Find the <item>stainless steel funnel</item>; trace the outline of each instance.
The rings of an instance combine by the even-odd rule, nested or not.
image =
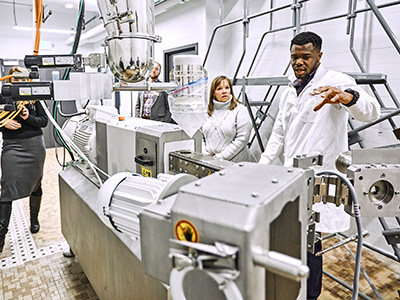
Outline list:
[[[160,38],[154,35],[154,0],[126,0],[122,1],[114,0],[98,0],[98,4],[99,8],[107,34],[105,42],[108,65],[115,76],[119,79],[128,82],[136,82],[141,81],[148,77],[153,68],[154,46],[154,42],[160,41]]]

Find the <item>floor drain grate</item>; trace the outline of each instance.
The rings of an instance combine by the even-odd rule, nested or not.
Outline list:
[[[0,260],[0,269],[5,269],[21,265],[28,261],[41,257],[61,252],[65,249],[69,249],[68,243],[66,241],[38,249],[35,244],[33,237],[29,229],[29,223],[25,209],[21,200],[13,201],[12,215],[10,220],[9,231],[6,237],[9,241],[11,252],[11,256],[4,258]]]

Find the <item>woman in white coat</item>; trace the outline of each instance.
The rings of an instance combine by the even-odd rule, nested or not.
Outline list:
[[[207,120],[203,125],[201,130],[205,141],[205,147],[207,154],[214,156],[214,157],[235,162],[244,161],[250,161],[250,152],[247,146],[249,139],[251,128],[251,122],[246,108],[234,97],[232,83],[230,79],[223,75],[215,78],[212,83],[210,89],[210,95],[207,114],[208,114]]]

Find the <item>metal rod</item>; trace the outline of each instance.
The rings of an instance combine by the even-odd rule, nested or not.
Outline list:
[[[355,23],[355,17],[353,17],[350,21],[350,43],[349,48],[350,46],[350,51],[357,64],[362,72],[365,73],[366,71],[361,61],[355,51],[354,46]],[[375,97],[379,103],[381,107],[385,107],[385,106],[378,92],[374,86],[374,85],[371,84],[369,85]],[[388,120],[393,129],[396,129],[396,125],[392,119],[388,117]],[[351,12],[352,13],[357,10],[356,9],[357,1],[354,1],[353,4]]]
[[[349,133],[348,131],[348,137],[352,136],[351,135],[350,132],[353,134],[355,134],[352,131],[355,128],[354,122],[350,117],[348,120],[349,127],[350,125],[351,130]],[[365,148],[365,146],[363,140],[359,140],[361,141],[358,141],[358,143],[361,148]]]
[[[352,241],[354,241],[358,239],[358,234],[354,234],[349,237],[345,239],[340,239],[340,242],[336,243],[333,245],[320,251],[315,254],[316,256],[320,256],[325,253],[342,246],[343,245]],[[364,230],[362,233],[363,237],[367,237],[369,235],[368,231]]]
[[[215,35],[218,30],[219,29],[242,21],[242,18],[239,18],[226,23],[221,24],[215,27],[213,31],[205,57],[203,63],[204,67],[208,58]],[[249,16],[249,20],[262,16],[266,14],[270,14],[291,7],[291,4],[287,4],[253,15]],[[334,16],[315,20],[307,22],[301,23],[300,26],[310,25],[326,21],[347,17],[347,13]],[[394,1],[389,3],[378,5],[377,8],[384,8],[396,5],[400,5],[398,1]],[[364,9],[360,9],[354,12],[356,13],[361,13],[371,11],[371,8],[366,8]],[[299,2],[302,3],[306,2],[311,0],[304,0]]]
[[[260,129],[262,124],[266,118],[268,112],[274,100],[278,93],[280,86],[277,86],[274,93],[273,94],[270,101],[271,105],[267,106],[265,112],[265,114],[262,110],[262,106],[259,110],[263,115],[264,116],[260,119],[260,123],[257,125],[257,129]],[[262,101],[266,101],[272,88],[271,85]],[[290,60],[283,73],[285,75],[287,72],[290,66]],[[250,141],[249,145],[251,146],[253,143],[256,136],[255,134],[254,134]]]
[[[384,85],[393,101],[395,104],[397,108],[400,108],[400,103],[398,101],[396,96],[391,88],[387,82],[385,83],[384,84]]]
[[[348,18],[347,23],[346,33],[347,35],[350,33],[351,21],[350,23],[351,18],[352,6],[353,8],[352,1],[354,0],[349,0],[348,5],[348,15],[347,20]]]
[[[247,74],[249,76],[260,50],[266,35],[274,32],[285,31],[283,30],[293,29],[293,25],[288,27],[280,28],[274,30],[269,30],[268,32],[264,33],[260,41]],[[217,30],[223,27],[238,23],[244,19],[236,19],[219,25],[214,28],[206,54],[203,62],[203,66],[205,65]],[[291,7],[293,5],[288,4],[273,8],[271,2],[271,9],[254,15],[248,16],[248,20],[262,16],[267,14],[271,14],[270,23],[270,29],[272,25],[272,13]],[[304,26],[345,17],[349,18],[349,13],[334,16],[301,23],[300,26]],[[354,15],[358,13],[367,12],[374,9],[372,7],[368,8],[356,10],[356,1],[349,0],[349,11],[352,6]],[[385,107],[377,91],[373,85],[370,85],[371,89],[381,106]],[[352,53],[362,72],[365,73],[365,70],[353,49]],[[397,1],[383,4],[374,7],[379,8],[389,7],[400,3]],[[241,65],[244,59],[245,53],[242,53],[234,78],[234,82]],[[388,91],[396,105],[398,105],[397,99],[391,91],[390,87],[387,86]],[[388,119],[393,128],[397,128],[392,119]],[[349,19],[348,27],[348,32],[350,27],[350,23],[354,21],[354,17]],[[305,0],[298,2],[301,3],[306,2],[310,0]],[[251,145],[254,140],[254,136],[249,144]],[[265,97],[268,97],[271,87]],[[270,107],[271,106],[267,106],[267,112]],[[358,128],[355,132],[361,131]],[[261,127],[261,122],[257,128]],[[294,4],[298,1],[294,0]],[[242,91],[239,95],[240,98]],[[371,127],[368,126],[364,128]],[[354,38],[354,31],[353,36]]]
[[[354,13],[356,10],[357,1],[354,1],[352,6],[351,9],[350,13],[353,17],[352,16],[349,22],[350,22],[350,38],[349,47],[350,51],[358,66],[363,73],[366,73],[366,69],[365,69],[354,48],[355,23],[355,17],[356,15]],[[385,106],[378,92],[374,86],[375,85],[369,84],[370,87],[375,97],[379,103],[381,107],[385,107]],[[395,129],[396,125],[392,119],[388,119],[389,122],[393,129]]]
[[[400,262],[400,260],[395,256],[381,250],[382,249],[377,248],[374,246],[367,243],[363,243],[363,247],[365,247],[380,254],[397,262]],[[343,233],[337,233],[345,237],[348,237],[348,235]]]
[[[360,126],[357,128],[348,132],[348,136],[352,135],[352,134],[356,133],[373,126],[383,121],[399,114],[400,114],[400,109],[398,109],[393,112],[388,114],[387,115],[380,118],[373,122]]]
[[[369,276],[366,272],[364,268],[361,265],[361,272],[363,273],[364,277],[367,281],[374,293],[377,297],[379,300],[383,300],[383,299],[381,295],[373,283]],[[355,261],[355,257],[356,258],[354,254],[351,250],[347,245],[344,245],[344,246],[349,253],[353,258]]]
[[[303,5],[299,3],[298,0],[293,0],[292,11],[293,9],[293,27],[295,28],[294,35],[297,35],[300,31],[300,10],[302,6]]]
[[[247,45],[247,40],[249,28],[249,21],[247,13],[248,11],[248,0],[243,0],[244,5],[243,10],[243,20],[242,18],[243,26],[242,45],[242,54],[239,60],[237,67],[233,76],[233,82],[232,82],[235,86],[236,82],[237,76],[239,72],[246,53]]]
[[[370,0],[366,0],[366,1],[371,8],[376,17],[381,24],[386,33],[391,41],[398,52],[400,55],[400,46],[399,42],[387,23],[385,19],[374,2]]]
[[[258,45],[252,61],[248,70],[247,75],[248,77],[250,74],[251,70],[253,67],[260,50],[265,37],[269,34],[295,28],[292,26],[286,26],[288,27],[278,28],[280,29],[270,30],[268,31],[263,34]]]
[[[396,246],[398,245],[395,245],[391,244],[391,246],[393,250],[395,255],[398,259],[400,262],[400,249]],[[383,217],[379,217],[378,219],[381,224],[383,229],[386,230],[390,229],[389,228],[387,224],[385,219]]]
[[[209,44],[203,63],[204,67],[206,62],[207,61],[210,50],[217,31],[221,28],[243,21],[243,18],[239,18],[219,25],[214,28]],[[288,8],[290,8],[292,4],[290,3],[291,4],[287,4],[273,8],[263,12],[261,12],[257,14],[249,16],[248,17],[249,20],[268,14],[282,10]],[[310,0],[304,0],[301,2],[305,2]]]
[[[261,152],[263,153],[265,149],[264,148],[259,132],[253,115],[250,107],[245,89],[245,85],[243,82],[244,87],[243,92],[243,96],[244,102],[248,110],[249,115],[251,119],[252,124],[255,131],[255,134],[257,138]]]
[[[331,274],[324,270],[323,269],[323,274],[327,276],[340,284],[344,287],[348,289],[349,290],[353,291],[353,288],[349,285],[335,276]],[[359,296],[364,299],[368,300],[372,300],[374,299],[370,298],[364,294],[360,292],[359,291]]]
[[[348,17],[348,16],[347,12],[346,14],[341,14],[334,16],[328,17],[310,21],[308,22],[301,23],[301,26],[309,25],[337,19],[341,18]],[[400,5],[398,1],[393,1],[395,2],[392,2],[376,6],[379,8],[384,8],[396,5]],[[363,9],[359,9],[354,12],[355,14],[367,12],[372,10],[369,8],[365,8]]]
[[[224,7],[223,0],[220,0],[219,14],[220,18],[220,24],[222,24],[224,19]]]

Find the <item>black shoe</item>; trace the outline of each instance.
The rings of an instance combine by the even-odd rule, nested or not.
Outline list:
[[[8,232],[8,227],[10,219],[12,206],[11,202],[0,202],[0,254],[2,251],[4,246],[6,233]]]
[[[31,220],[31,224],[30,229],[31,233],[35,234],[35,233],[39,232],[40,228],[40,225],[38,221],[38,218],[32,218]]]
[[[75,256],[71,248],[68,249],[64,251],[63,252],[63,256],[69,258],[70,258]]]
[[[39,232],[40,228],[38,217],[40,209],[41,201],[42,197],[40,196],[32,196],[31,194],[30,199],[30,218],[31,224],[30,229],[31,233],[35,234],[35,233]]]
[[[5,235],[0,235],[0,254],[2,253],[5,242]]]

